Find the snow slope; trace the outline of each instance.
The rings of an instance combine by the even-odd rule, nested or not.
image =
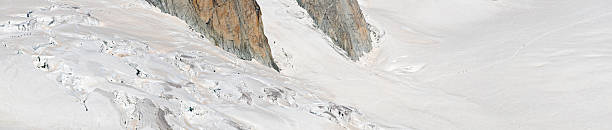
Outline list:
[[[304,13],[289,0],[261,1],[264,7],[264,19],[271,41],[276,41],[277,56],[287,54],[283,68],[291,68],[283,73],[311,82],[334,100],[356,106],[371,118],[390,128],[439,129],[609,129],[612,125],[608,125],[610,111],[609,98],[609,81],[604,79],[610,75],[609,66],[612,62],[606,58],[610,53],[610,23],[612,10],[606,7],[612,3],[602,0],[576,1],[569,0],[555,1],[452,0],[390,0],[384,1],[364,0],[360,1],[370,23],[374,25],[381,38],[377,49],[358,65],[343,60],[328,47],[329,41],[317,39],[310,23],[302,17]]]
[[[275,58],[282,70],[280,74],[255,62],[241,60],[208,42],[178,19],[163,13],[141,0],[108,0],[100,1],[78,0],[0,0],[0,89],[0,129],[270,129],[611,129],[611,81],[606,79],[612,75],[610,56],[612,52],[612,8],[607,8],[612,2],[604,0],[511,0],[359,0],[371,26],[375,49],[357,63],[349,61],[312,22],[307,13],[293,0],[258,0],[262,11],[265,30]]]
[[[440,90],[474,105],[474,107],[452,113],[435,109],[462,109],[451,105],[431,105],[422,109],[426,112],[434,114],[446,120],[452,128],[465,129],[610,129],[609,116],[612,112],[609,103],[612,82],[605,79],[612,74],[609,67],[612,62],[608,57],[612,51],[610,44],[612,40],[611,30],[612,10],[608,7],[612,2],[604,0],[588,0],[584,1],[566,0],[534,1],[486,1],[482,0],[434,1],[423,2],[418,0],[408,1],[384,2],[365,1],[366,10],[374,21],[386,31],[386,38],[373,61],[373,67],[404,78],[411,79],[415,86]],[[404,7],[397,6],[396,2],[404,2]],[[426,9],[411,8],[418,7],[434,6]],[[410,125],[418,125],[420,122],[411,122]],[[442,3],[455,3],[450,6]],[[420,128],[433,128],[424,125]],[[400,10],[404,9],[397,13],[389,13]],[[439,11],[428,11],[433,8]]]

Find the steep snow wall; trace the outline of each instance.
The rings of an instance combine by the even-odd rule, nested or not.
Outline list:
[[[213,41],[218,46],[229,52],[236,54],[240,58],[246,60],[254,59],[257,61],[278,71],[279,69],[273,60],[267,38],[264,34],[260,8],[255,0],[145,0],[149,3],[159,8],[164,12],[176,16],[185,21],[197,31],[204,34],[208,39]]]
[[[334,44],[347,52],[347,56],[352,60],[357,60],[365,53],[369,52],[372,48],[370,36],[370,32],[368,29],[368,25],[365,20],[358,3],[357,0],[297,0],[298,4],[302,7],[307,10],[317,26],[330,37]]]

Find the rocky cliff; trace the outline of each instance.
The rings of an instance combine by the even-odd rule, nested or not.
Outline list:
[[[264,34],[260,8],[255,0],[145,0],[149,3],[159,8],[164,12],[179,17],[185,21],[197,31],[203,34],[218,46],[229,52],[236,54],[239,58],[247,60],[253,59],[278,71],[279,69],[273,60],[267,38]]]
[[[365,53],[369,52],[372,48],[371,41],[369,34],[368,26],[362,13],[357,0],[297,0],[298,4],[305,9],[306,9],[318,27],[331,38],[335,45],[346,51],[349,58],[356,60]]]

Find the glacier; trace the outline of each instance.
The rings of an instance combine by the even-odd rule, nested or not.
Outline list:
[[[612,80],[606,79],[612,75],[612,8],[608,7],[612,2],[605,0],[394,0],[357,0],[369,26],[372,49],[357,61],[347,59],[326,32],[318,28],[306,9],[302,8],[296,0],[256,0],[260,7],[264,32],[280,73],[257,61],[244,60],[217,46],[181,19],[165,13],[143,0],[0,0],[0,116],[0,129],[266,129],[514,129],[612,129],[612,104],[608,103],[612,97]]]

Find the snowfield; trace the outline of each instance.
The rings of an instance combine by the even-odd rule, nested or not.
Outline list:
[[[347,59],[313,23],[306,11],[298,6],[296,0],[257,0],[261,7],[264,26],[275,60],[281,69],[280,73],[252,61],[243,61],[217,47],[187,26],[183,21],[162,12],[142,0],[0,0],[0,125],[0,129],[277,129],[426,129],[612,129],[612,79],[612,33],[612,1],[602,0],[359,0],[370,27],[375,48],[357,63]]]

